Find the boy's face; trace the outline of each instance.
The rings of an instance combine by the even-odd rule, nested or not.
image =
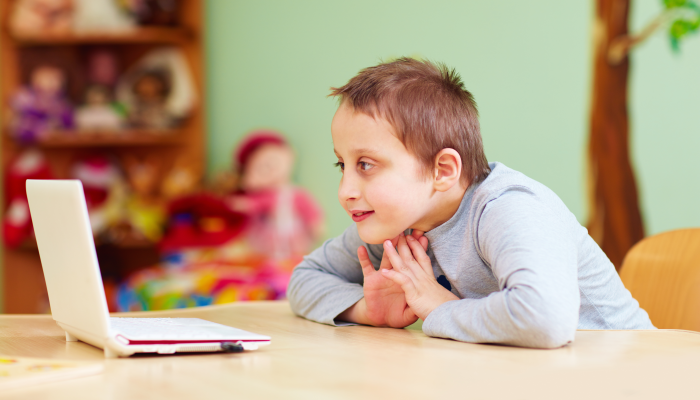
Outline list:
[[[335,152],[343,172],[338,192],[339,202],[357,224],[360,237],[365,243],[376,244],[395,237],[407,228],[421,229],[430,225],[430,216],[433,206],[432,196],[435,191],[431,180],[422,174],[420,161],[411,154],[394,134],[394,128],[385,120],[379,117],[375,118],[356,111],[343,102],[334,116],[331,128]]]

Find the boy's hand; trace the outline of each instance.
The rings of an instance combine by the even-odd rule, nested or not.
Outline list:
[[[423,320],[437,307],[446,302],[460,299],[438,283],[434,276],[432,266],[424,248],[414,237],[399,235],[398,252],[394,249],[394,245],[389,241],[384,241],[384,255],[388,257],[394,269],[384,269],[379,271],[385,276],[401,287],[405,295],[406,302],[412,311]]]
[[[375,271],[374,266],[372,265],[365,247],[358,247],[358,257],[363,271],[364,279],[363,289],[365,297],[346,311],[339,315],[337,319],[364,324],[378,326],[387,326],[397,328],[402,328],[415,322],[418,318],[414,312],[408,307],[403,289],[391,280],[382,275],[381,271],[391,269],[392,265],[385,250],[380,265],[379,271]],[[423,235],[423,231],[413,231],[412,237],[426,251],[429,241]],[[398,243],[400,235],[388,242],[393,247]]]

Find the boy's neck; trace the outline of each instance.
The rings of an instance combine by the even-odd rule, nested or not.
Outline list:
[[[432,212],[414,226],[412,228],[415,230],[419,230],[427,232],[443,224],[455,215],[467,190],[469,185],[460,184],[454,186],[445,192],[437,192],[435,205],[432,208],[433,212]]]

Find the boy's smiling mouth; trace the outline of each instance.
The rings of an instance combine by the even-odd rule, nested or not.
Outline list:
[[[373,211],[367,211],[351,210],[350,212],[352,218],[354,222],[359,222],[367,218],[375,212]]]

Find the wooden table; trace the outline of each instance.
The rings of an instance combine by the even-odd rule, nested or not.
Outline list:
[[[175,317],[197,317],[271,336],[272,344],[257,351],[238,354],[206,354],[175,356],[138,356],[124,359],[104,360],[102,351],[81,342],[65,342],[63,332],[49,316],[0,316],[0,354],[30,357],[101,361],[106,364],[104,374],[0,393],[0,398],[33,399],[136,399],[273,398],[326,399],[335,398],[430,399],[475,398],[507,399],[700,398],[700,389],[696,384],[700,367],[700,333],[670,330],[648,331],[579,331],[573,344],[554,350],[536,350],[503,346],[470,344],[427,337],[419,330],[379,328],[359,326],[337,328],[314,323],[294,316],[286,302],[255,302],[161,312],[134,313],[130,316]]]

